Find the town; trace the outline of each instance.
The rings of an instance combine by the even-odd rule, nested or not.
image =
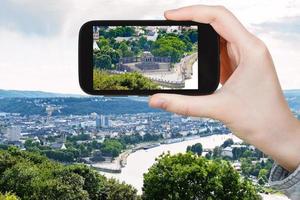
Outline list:
[[[130,114],[126,113],[122,114],[104,114],[93,112],[86,114],[62,114],[64,107],[71,107],[67,101],[72,101],[68,98],[51,98],[47,99],[17,99],[18,102],[22,101],[21,106],[31,105],[33,110],[42,109],[34,114],[24,114],[25,110],[22,114],[18,113],[0,112],[0,142],[1,146],[14,145],[22,149],[39,151],[50,158],[63,162],[79,162],[90,163],[102,161],[112,161],[127,149],[132,149],[138,144],[142,144],[145,146],[155,143],[169,143],[182,141],[183,138],[197,137],[214,134],[228,134],[230,131],[221,123],[215,120],[185,117],[165,112],[153,112],[153,110],[147,110],[143,113],[138,112]],[[91,103],[96,102],[101,104],[117,101],[121,104],[122,100],[112,100],[100,98],[83,98],[79,99],[73,98],[77,101],[82,101]],[[14,104],[15,108],[18,105]]]
[[[18,113],[0,113],[0,140],[2,144],[12,144],[23,148],[26,141],[30,139],[37,143],[56,149],[66,149],[65,143],[68,137],[83,135],[87,135],[89,142],[96,141],[103,142],[105,138],[118,138],[126,136],[138,135],[142,137],[149,135],[164,139],[178,138],[187,136],[217,134],[226,134],[230,132],[225,126],[216,120],[206,119],[200,119],[188,117],[182,117],[178,115],[163,112],[159,113],[143,113],[131,114],[109,115],[105,115],[94,113],[87,115],[83,115],[51,116],[52,109],[49,105],[44,111],[48,114],[44,116],[38,115],[33,115],[23,116]],[[83,142],[78,139],[78,143]]]
[[[249,179],[259,187],[262,192],[269,191],[265,188],[273,161],[267,156],[254,147],[243,142],[234,142],[231,138],[232,133],[225,125],[214,119],[186,117],[147,108],[147,104],[143,98],[121,98],[99,97],[69,98],[22,98],[0,99],[0,103],[7,106],[2,108],[0,114],[0,149],[7,149],[12,145],[16,146],[22,150],[36,152],[46,156],[51,159],[67,164],[74,163],[83,163],[101,172],[110,173],[120,173],[127,163],[127,157],[137,151],[151,149],[163,145],[195,140],[218,135],[230,136],[222,145],[209,148],[204,148],[200,155],[204,156],[208,159],[220,159],[229,161],[238,172]],[[300,119],[300,110],[294,98],[287,99],[294,105],[292,111]],[[114,109],[116,103],[120,106],[118,110]],[[87,109],[82,109],[79,105],[85,105]],[[92,109],[96,112],[86,112]]]

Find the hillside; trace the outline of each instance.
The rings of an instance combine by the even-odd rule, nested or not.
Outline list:
[[[77,97],[75,96],[79,97],[80,95],[67,94],[55,93],[46,92],[40,91],[30,91],[12,90],[4,90],[0,89],[0,98],[43,98],[60,97],[70,97],[68,96]]]
[[[104,114],[127,114],[154,112],[163,112],[159,110],[150,108],[148,105],[148,97],[138,97],[134,96],[126,97],[95,97],[91,96],[73,97],[67,97],[62,94],[47,93],[43,92],[15,91],[6,91],[0,90],[0,112],[19,113],[22,115],[31,115],[35,114],[40,115],[46,115],[46,107],[50,105],[56,108],[56,111],[52,115],[67,115],[71,114],[76,115],[82,115],[89,114],[93,112]],[[289,105],[292,110],[300,110],[300,90],[290,90],[284,92]]]
[[[137,113],[158,112],[162,112],[159,110],[150,108],[147,101],[143,100],[135,100],[134,98],[102,97],[92,97],[78,98],[70,97],[64,98],[60,97],[58,98],[6,98],[0,99],[0,112],[15,113],[19,113],[22,115],[46,115],[46,107],[49,106],[56,108],[52,115],[84,115],[89,114],[95,112],[101,114],[132,114]]]

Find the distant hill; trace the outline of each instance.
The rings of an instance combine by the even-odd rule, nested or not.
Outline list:
[[[130,98],[124,97],[85,97],[81,98],[69,97],[51,97],[47,98],[4,98],[0,99],[0,112],[13,113],[19,113],[22,115],[46,115],[46,110],[47,106],[51,106],[55,109],[52,115],[87,115],[95,112],[99,114],[133,114],[140,113],[159,112],[163,112],[157,109],[153,109],[148,106],[148,102],[144,100],[135,100]]]
[[[0,88],[0,98],[43,98],[60,97],[80,97],[80,95],[68,94],[54,93],[39,91],[30,91],[12,90],[1,90]]]
[[[35,91],[8,91],[0,90],[0,112],[19,113],[22,115],[46,115],[46,107],[50,105],[56,108],[52,115],[85,115],[94,112],[101,114],[131,114],[138,113],[159,112],[163,112],[157,109],[153,109],[148,106],[148,97],[139,97],[135,96],[125,97],[101,97],[89,96],[71,95],[51,93]],[[300,111],[300,90],[286,90],[284,93],[289,105],[292,110]]]
[[[91,96],[86,96],[71,94],[53,93],[49,92],[37,91],[32,91],[12,90],[6,90],[0,89],[0,98],[42,98],[61,97],[89,97]],[[286,97],[300,97],[300,89],[298,90],[285,90],[284,93]],[[128,98],[133,100],[140,101],[147,101],[147,97],[143,97],[129,96]],[[128,97],[124,97],[122,98],[126,98]]]
[[[296,97],[294,96],[300,97],[300,89],[296,90],[284,90],[284,93],[286,97]]]

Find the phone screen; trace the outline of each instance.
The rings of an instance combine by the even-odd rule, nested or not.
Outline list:
[[[198,90],[198,26],[189,25],[176,26],[166,25],[164,26],[93,26],[93,90],[181,90],[190,89]]]

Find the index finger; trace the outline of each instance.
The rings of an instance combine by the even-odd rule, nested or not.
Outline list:
[[[166,11],[165,14],[166,19],[171,20],[190,20],[202,23],[210,24],[214,28],[217,33],[230,43],[234,43],[239,46],[245,44],[251,37],[251,35],[233,14],[228,10],[222,6],[214,6],[196,5],[194,6],[190,6],[184,7],[177,9]]]

